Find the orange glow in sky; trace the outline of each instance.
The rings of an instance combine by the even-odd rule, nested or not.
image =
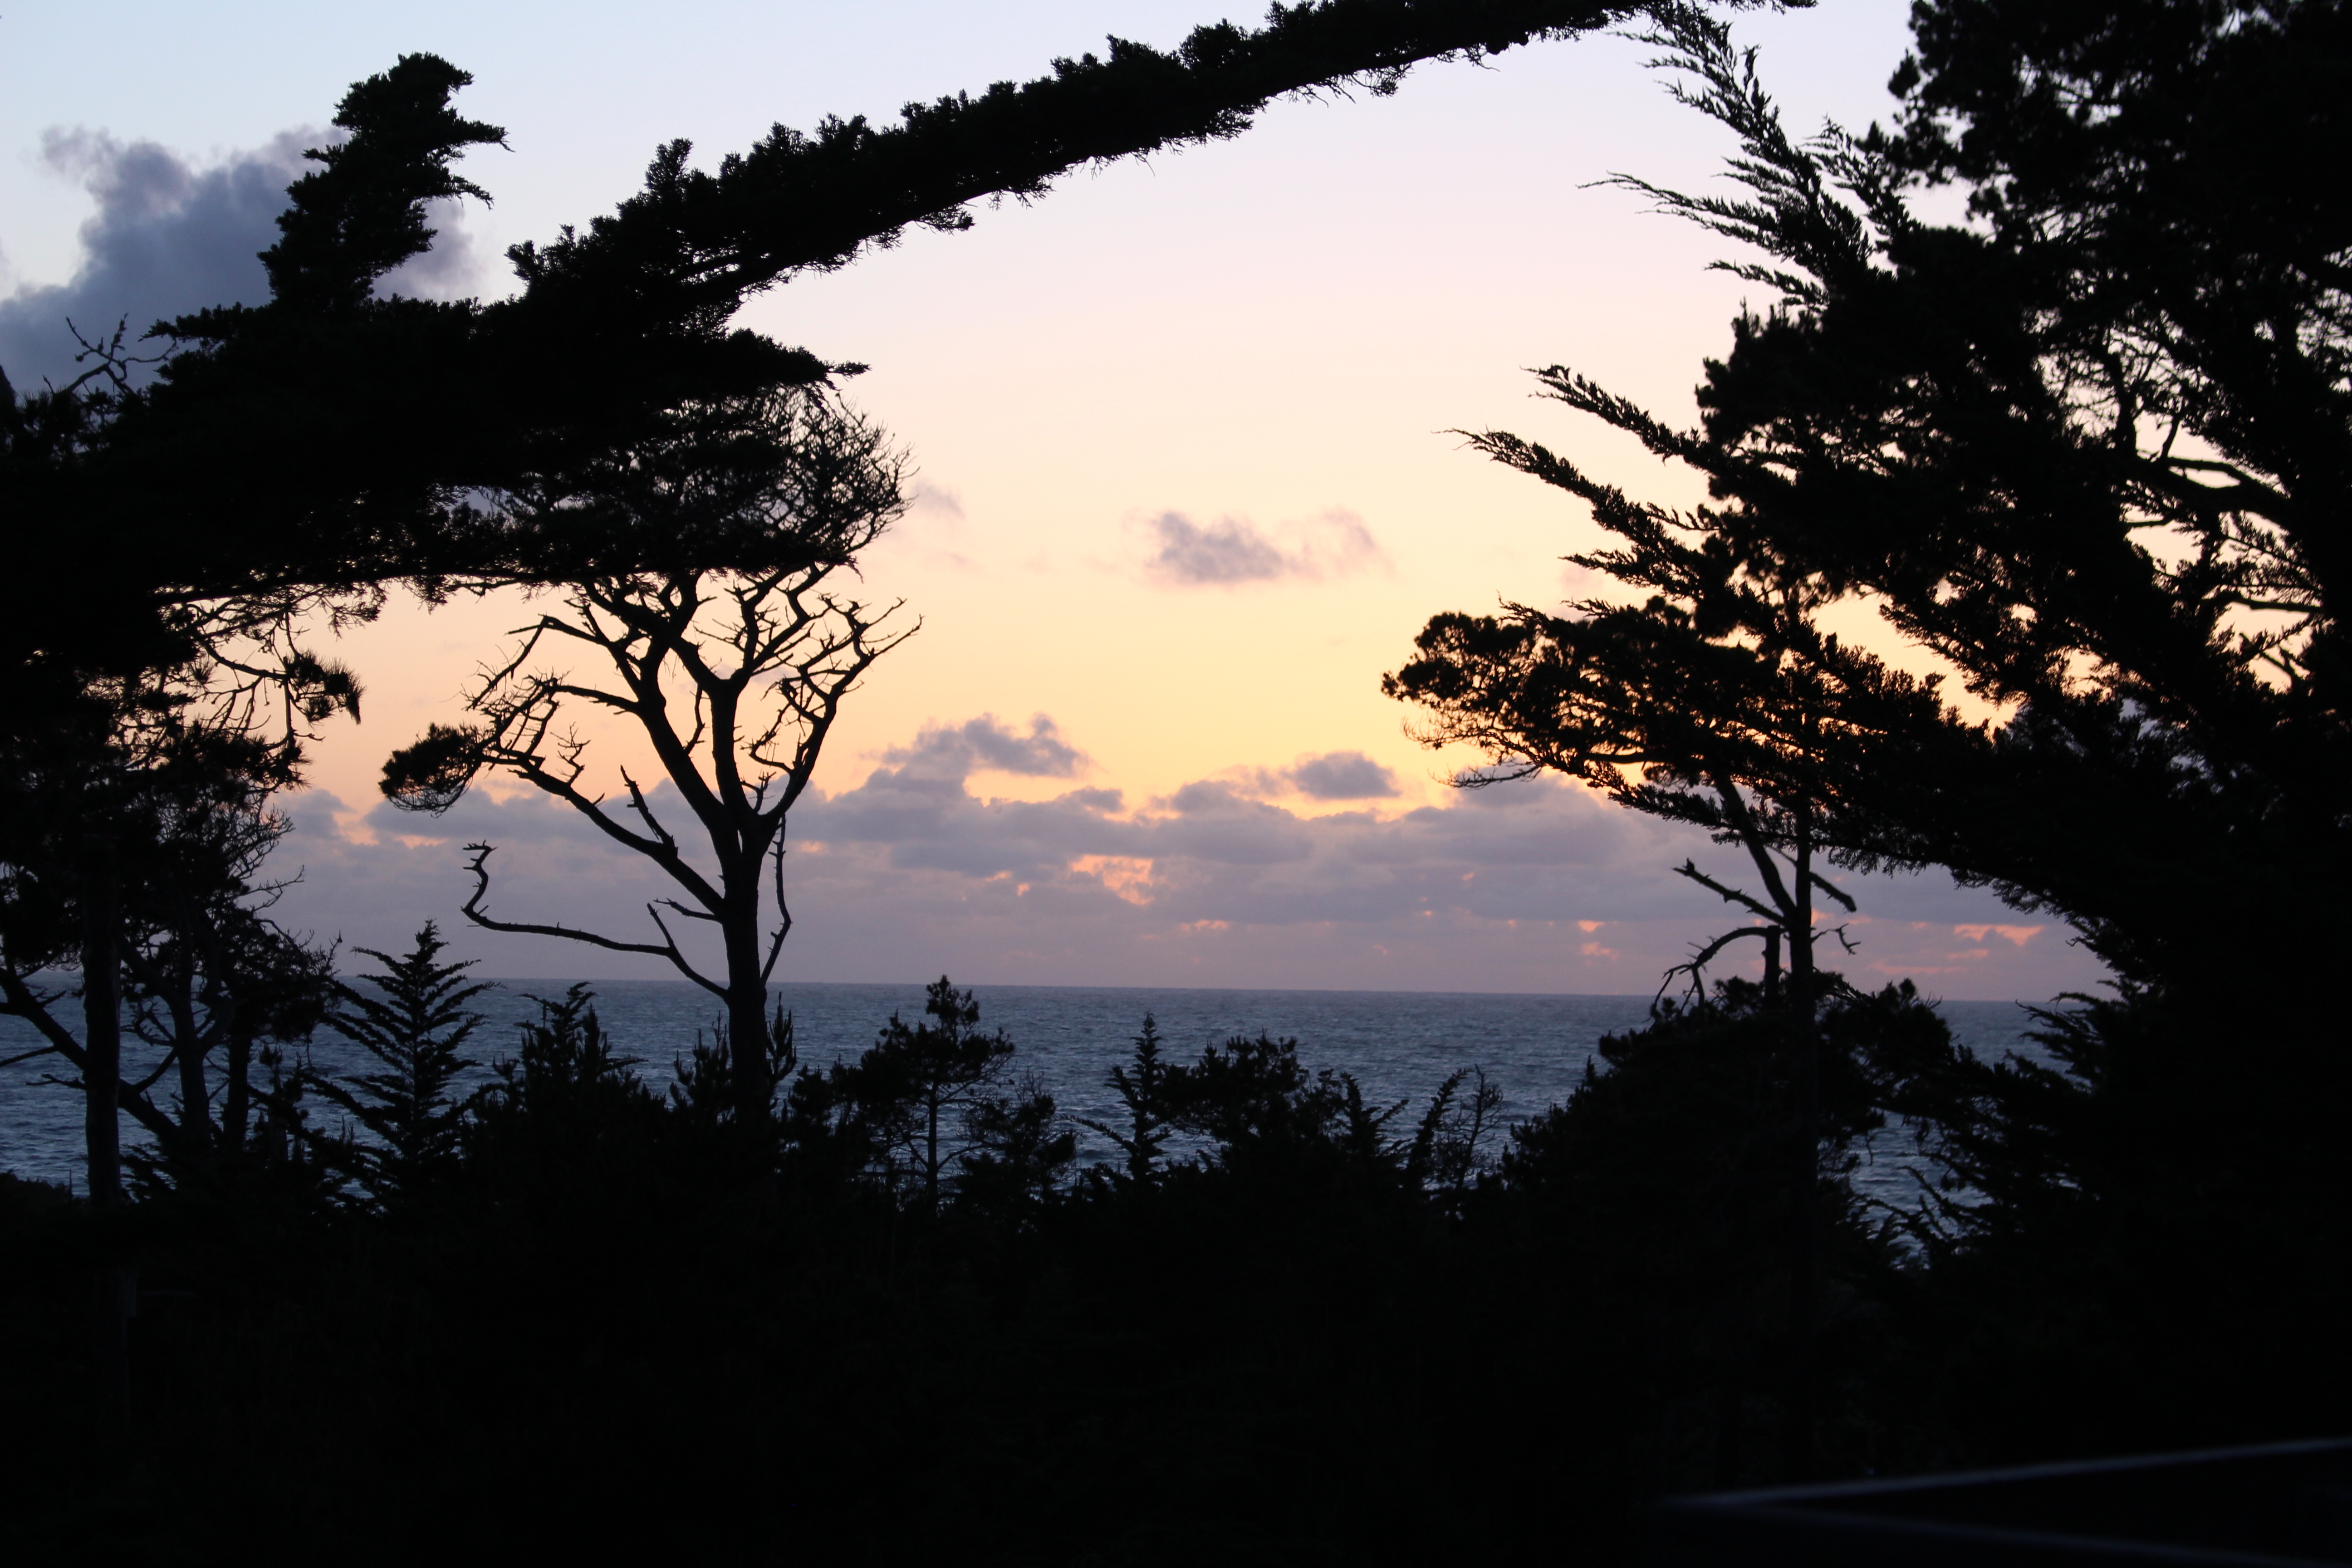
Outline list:
[[[1641,991],[1721,917],[1696,889],[1661,889],[1656,873],[1691,847],[1651,824],[1611,827],[1610,853],[1506,907],[1486,853],[1427,848],[1465,806],[1435,778],[1470,760],[1422,751],[1377,688],[1430,614],[1591,592],[1558,558],[1597,537],[1577,505],[1464,450],[1455,428],[1517,429],[1640,493],[1693,500],[1689,479],[1529,394],[1528,368],[1564,362],[1677,419],[1748,287],[1706,268],[1721,244],[1598,182],[1618,171],[1690,189],[1714,180],[1727,139],[1667,98],[1636,42],[1603,37],[1416,71],[1393,98],[1277,104],[1241,140],[1069,176],[1042,203],[981,210],[970,234],[919,233],[836,274],[797,279],[753,301],[743,321],[833,360],[871,364],[845,391],[909,448],[920,481],[905,522],[863,563],[869,588],[924,624],[850,701],[818,781],[836,801],[884,782],[923,731],[989,716],[1018,731],[1044,714],[1086,761],[1068,775],[967,773],[973,802],[1046,804],[1075,790],[1119,791],[1118,807],[1023,861],[955,868],[830,838],[793,865],[813,891],[788,968],[796,979],[900,979],[951,966],[960,980]],[[0,292],[68,281],[95,197],[51,133],[79,127],[216,162],[327,118],[344,86],[404,50],[434,49],[478,74],[461,108],[509,127],[512,152],[477,153],[464,171],[495,195],[444,235],[473,262],[440,288],[501,291],[500,248],[593,216],[632,190],[655,143],[689,134],[709,163],[766,131],[1034,73],[1113,32],[1165,44],[1217,13],[1174,4],[415,5],[331,15],[283,4],[189,9],[89,1],[13,7],[0,25],[0,126],[19,155],[0,172]],[[438,718],[528,608],[505,597],[425,611],[402,601],[342,647],[368,684],[365,722],[327,738],[294,846],[311,870],[289,907],[378,947],[465,888],[432,825],[369,816],[383,756]],[[1856,963],[1907,963],[1954,995],[2042,995],[2095,973],[2053,931],[2026,936],[1990,899],[1906,887]],[[1811,11],[1740,18],[1795,125],[1879,116],[1904,41],[1902,0],[1831,0]],[[1312,899],[1261,865],[1246,891],[1197,868],[1232,864],[1176,842],[1180,791],[1221,780],[1232,823],[1335,818],[1293,864],[1321,868]],[[1344,892],[1411,843],[1452,897],[1350,921]],[[1389,794],[1317,799],[1297,765],[1341,752],[1386,770]],[[1255,563],[1245,581],[1187,581],[1183,552],[1225,546]],[[475,944],[492,973],[571,973],[579,960]],[[1084,896],[1108,925],[1082,940],[1032,909]],[[532,885],[600,889],[627,870],[574,858]],[[923,917],[867,921],[891,867]],[[1593,802],[1529,805],[1601,834]],[[825,879],[863,853],[870,881]],[[598,741],[608,763],[634,751],[617,731]],[[1983,956],[1948,960],[1964,930]]]

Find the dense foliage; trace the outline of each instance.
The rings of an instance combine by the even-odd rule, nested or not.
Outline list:
[[[1570,1101],[1508,1135],[1454,1082],[1409,1105],[1370,1104],[1349,1075],[1302,1063],[1297,1041],[1241,1037],[1171,1062],[1149,1022],[1118,1075],[1142,1125],[1170,1131],[1139,1159],[1075,1170],[1073,1131],[967,994],[940,980],[914,1023],[894,1016],[856,1059],[794,1068],[789,1018],[775,1019],[776,1116],[747,1129],[709,1047],[677,1062],[666,1093],[604,1033],[584,988],[550,1001],[478,1089],[436,1075],[463,1036],[457,977],[426,932],[346,1010],[390,1070],[318,1086],[375,1136],[314,1115],[296,1135],[316,1151],[233,1205],[190,1187],[149,1202],[134,1372],[142,1415],[122,1470],[93,1482],[54,1440],[91,1419],[64,1355],[41,1359],[7,1458],[20,1540],[121,1549],[163,1541],[192,1561],[290,1543],[345,1559],[390,1561],[459,1535],[511,1549],[761,1543],[827,1560],[892,1562],[939,1551],[982,1562],[1338,1561],[1369,1552],[1601,1549],[1626,1542],[1651,1491],[1775,1474],[1786,1189],[1761,1177],[1792,1154],[1784,1017],[1740,987],[1612,1041]],[[1948,1045],[1941,1022],[1906,989],[1867,996],[1834,984],[1825,1013],[1832,1122],[1817,1160],[1834,1302],[1824,1341],[1839,1462],[1886,1466],[1936,1457],[1944,1437],[1895,1398],[1886,1294],[1902,1253],[1850,1182],[1876,1123],[1865,1085],[1883,1061]],[[0,1194],[14,1272],[0,1304],[19,1343],[64,1346],[78,1322],[79,1226],[22,1184]]]
[[[1706,366],[1696,429],[1675,430],[1565,366],[1540,373],[1548,394],[1704,475],[1710,500],[1688,513],[1633,500],[1545,447],[1496,431],[1474,438],[1489,455],[1580,497],[1615,544],[1578,558],[1614,580],[1614,593],[1577,607],[1435,617],[1389,689],[1425,706],[1433,741],[1470,740],[1509,765],[1573,771],[1636,807],[1701,823],[1754,848],[1862,867],[1940,867],[2065,921],[2115,971],[2117,995],[2049,1019],[2060,1068],[1923,1060],[1885,1091],[1937,1143],[1973,1194],[1927,1242],[1952,1322],[1953,1397],[1973,1410],[1988,1451],[2045,1451],[2311,1427],[2352,1391],[2352,1366],[2323,1325],[2352,1309],[2351,1220],[2332,1109],[2350,1088],[2333,995],[2310,983],[2307,954],[2341,945],[2346,917],[2332,893],[2352,846],[2339,584],[2352,432],[2351,209],[2341,184],[2303,179],[2297,152],[2340,144],[2352,17],[2336,3],[2009,5],[1925,0],[1895,127],[1799,139],[1785,130],[1753,58],[1698,11],[1662,7],[1652,37],[1688,101],[1739,135],[1738,197],[1697,197],[1622,181],[1745,247],[1729,268],[1779,298],[1735,321],[1731,353]],[[1915,677],[1822,629],[1830,606],[1863,601],[1950,677]],[[1916,199],[1948,186],[1967,197],[1961,222],[1921,218]],[[1945,698],[1951,676],[1998,717],[1971,718]]]

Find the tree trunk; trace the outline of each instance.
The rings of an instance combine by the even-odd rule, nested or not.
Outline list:
[[[107,1215],[122,1205],[119,1103],[121,1053],[118,857],[111,840],[94,837],[88,849],[82,891],[85,1123],[88,1186],[90,1206],[102,1227]],[[129,1396],[127,1328],[135,1284],[128,1264],[110,1255],[98,1265],[93,1281],[93,1373],[101,1411],[119,1427],[127,1418]],[[101,1231],[100,1245],[110,1254],[114,1239]]]
[[[117,861],[112,843],[97,838],[88,851],[82,904],[83,924],[82,962],[86,1066],[85,1131],[89,1192],[93,1208],[111,1208],[121,1200],[119,1109],[121,1047]]]
[[[940,1171],[939,1145],[940,1096],[935,1089],[926,1096],[927,1131],[925,1154],[925,1193],[928,1210],[935,1213],[939,1207]]]
[[[177,1070],[181,1097],[182,1156],[200,1169],[211,1169],[214,1141],[205,1064],[207,1050],[193,1008],[184,997],[175,997],[172,1005],[178,1040]]]
[[[725,955],[730,1077],[739,1121],[746,1129],[762,1126],[772,1115],[773,1085],[769,1081],[766,990],[760,960],[760,858],[754,856],[748,865],[726,865],[722,884],[728,905],[722,928]]]
[[[755,980],[750,986],[730,980],[728,1005],[730,1071],[738,1118],[746,1128],[763,1124],[771,1114],[772,1091],[767,1071],[767,1025],[764,989]]]
[[[1809,1479],[1815,1468],[1815,1337],[1818,1247],[1819,1044],[1815,1008],[1816,978],[1813,963],[1810,810],[1799,808],[1795,850],[1795,928],[1790,934],[1790,993],[1794,1145],[1790,1173],[1790,1226],[1789,1479]]]
[[[249,1079],[252,1041],[249,1034],[232,1017],[226,1050],[226,1079],[224,1091],[222,1143],[226,1163],[241,1163],[246,1153],[251,1101]]]

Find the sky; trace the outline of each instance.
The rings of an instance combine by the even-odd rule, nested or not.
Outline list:
[[[1465,450],[1459,429],[1514,429],[1646,496],[1688,500],[1694,485],[1590,422],[1531,398],[1530,367],[1568,363],[1674,419],[1690,418],[1702,360],[1723,350],[1748,286],[1708,268],[1724,245],[1601,183],[1618,172],[1689,189],[1717,180],[1726,137],[1668,97],[1636,41],[1600,36],[1415,71],[1396,95],[1278,103],[1238,141],[1074,174],[1040,202],[981,208],[969,234],[929,234],[754,299],[742,322],[867,371],[845,390],[908,450],[917,479],[909,513],[861,563],[866,592],[922,623],[851,698],[793,833],[785,979],[1459,990],[1646,993],[1691,944],[1738,921],[1712,896],[1671,874],[1685,858],[1736,877],[1736,854],[1550,780],[1464,793],[1444,782],[1473,756],[1423,750],[1379,685],[1432,613],[1577,597],[1594,586],[1559,558],[1598,539],[1580,505]],[[436,298],[506,291],[505,247],[584,221],[634,191],[656,144],[684,135],[706,165],[766,132],[1031,75],[1114,34],[1164,45],[1226,12],[1165,2],[569,5],[36,4],[0,13],[0,363],[19,384],[71,374],[68,317],[87,332],[264,291],[257,261],[288,180],[348,83],[421,49],[476,73],[458,107],[509,132],[463,167],[494,199],[436,215],[442,237],[397,286]],[[286,921],[355,945],[396,949],[426,917],[455,929],[467,841],[499,843],[497,912],[519,920],[561,910],[635,937],[658,879],[542,797],[488,788],[439,821],[393,814],[373,788],[384,754],[457,709],[469,677],[533,608],[506,596],[426,610],[401,600],[337,649],[367,682],[364,721],[324,735],[281,856]],[[2042,999],[2100,975],[2062,925],[1931,874],[1847,879],[1861,906],[1837,962],[1859,980],[1911,976],[1935,995]],[[1829,0],[1737,23],[1796,126],[1883,118],[1905,38],[1902,0]],[[653,976],[648,963],[550,942],[451,929],[488,973]],[[627,734],[596,732],[600,773],[636,754]]]

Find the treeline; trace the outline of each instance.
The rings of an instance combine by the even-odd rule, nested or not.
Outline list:
[[[979,1563],[1318,1562],[1495,1552],[1624,1560],[1638,1554],[1643,1506],[1661,1493],[2315,1428],[2333,1417],[2346,1369],[2316,1333],[2278,1345],[2244,1334],[2243,1295],[2282,1272],[2258,1258],[2189,1256],[2148,1319],[2237,1331],[2151,1363],[2144,1329],[2111,1319],[2123,1249],[2052,1256],[2084,1235],[2019,1208],[2045,1148],[1987,1143],[1981,1108],[2030,1089],[2075,1094],[2056,1071],[1970,1057],[1907,983],[1870,994],[1821,975],[1814,1136],[1799,1117],[1800,1021],[1761,985],[1733,979],[1601,1047],[1568,1102],[1509,1126],[1475,1069],[1389,1103],[1264,1035],[1172,1058],[1148,1016],[1108,1079],[1123,1114],[1089,1126],[1115,1152],[1080,1165],[1076,1132],[966,994],[943,978],[854,1059],[802,1063],[782,1012],[759,1040],[777,1090],[764,1115],[743,1118],[722,1037],[656,1068],[605,1033],[585,985],[548,1000],[506,1051],[480,1037],[472,984],[430,930],[341,995],[327,1022],[369,1058],[341,1077],[284,1063],[241,1156],[202,1183],[149,1165],[145,1198],[103,1231],[47,1188],[5,1187],[6,1331],[24,1355],[7,1463],[21,1539],[63,1550],[225,1557],[263,1543],[386,1562],[463,1540],[507,1551],[771,1549],[877,1563],[948,1552]],[[129,1243],[139,1257],[129,1442],[109,1433],[80,1353],[92,1252]],[[1917,1200],[1891,1205],[1857,1187],[1866,1161],[1918,1168]],[[1788,1310],[1801,1228],[1819,1276],[1809,1323]],[[2225,1378],[2290,1350],[2296,1380]],[[2290,1331],[2301,1303],[2273,1303],[2267,1321]]]
[[[1295,1040],[1244,1037],[1172,1059],[1148,1016],[1108,1080],[1125,1114],[1096,1125],[1117,1156],[1079,1167],[1075,1127],[1020,1069],[1016,1047],[944,978],[855,1060],[799,1064],[784,1014],[761,1041],[780,1089],[767,1116],[742,1119],[720,1040],[652,1072],[604,1032],[584,986],[547,1001],[478,1089],[473,985],[428,929],[330,1016],[370,1068],[334,1079],[295,1066],[272,1091],[234,1180],[198,1185],[149,1171],[131,1374],[137,1441],[95,1474],[75,1456],[103,1431],[73,1356],[92,1237],[83,1217],[19,1183],[6,1199],[14,1342],[42,1347],[8,1459],[33,1538],[113,1552],[152,1542],[199,1560],[263,1540],[364,1560],[404,1556],[460,1537],[518,1551],[622,1542],[676,1552],[757,1538],[834,1560],[889,1562],[941,1551],[979,1562],[1333,1561],[1396,1552],[1626,1551],[1650,1495],[1780,1477],[1790,1461],[1787,1168],[1808,1163],[1825,1222],[1822,1446],[1836,1470],[1911,1467],[1965,1451],[1914,1284],[1924,1216],[1873,1209],[1852,1185],[1889,1090],[1967,1062],[1908,986],[1868,995],[1827,981],[1827,1133],[1816,1151],[1795,1137],[1788,1016],[1743,982],[1609,1041],[1566,1106],[1507,1128],[1482,1076],[1463,1070],[1413,1101],[1371,1102],[1348,1073],[1310,1068]]]

